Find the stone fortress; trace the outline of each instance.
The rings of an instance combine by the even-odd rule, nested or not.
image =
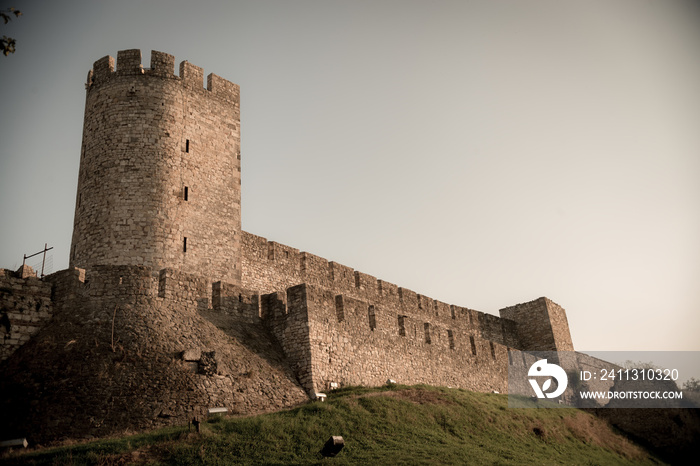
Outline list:
[[[502,309],[499,317],[433,299],[342,265],[241,230],[241,174],[239,86],[211,73],[204,82],[203,69],[184,61],[175,75],[173,55],[152,51],[150,68],[143,68],[140,50],[126,50],[105,57],[95,62],[87,77],[84,127],[69,268],[40,279],[26,266],[17,271],[0,270],[0,350],[2,437],[28,436],[41,442],[70,436],[101,435],[186,422],[213,407],[226,407],[230,413],[253,413],[296,405],[332,388],[350,385],[383,385],[389,378],[403,384],[427,384],[506,393],[509,350],[574,351],[564,309],[546,297]]]

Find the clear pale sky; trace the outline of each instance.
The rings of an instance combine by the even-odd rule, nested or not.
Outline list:
[[[95,60],[123,49],[141,48],[145,66],[149,66],[151,49],[169,53],[241,85],[242,130],[242,222],[245,230],[349,266],[439,300],[495,314],[500,308],[546,296],[566,308],[575,348],[582,350],[700,350],[700,9],[697,2],[641,0],[559,1],[290,1],[232,1],[7,2],[25,13],[0,31],[17,40],[17,53],[0,59],[0,267],[18,268],[24,255],[53,245],[53,272],[68,266],[83,119],[86,75]]]

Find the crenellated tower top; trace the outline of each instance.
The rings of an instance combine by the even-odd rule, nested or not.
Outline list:
[[[108,55],[94,62],[93,67],[88,74],[86,88],[90,89],[95,85],[99,85],[110,80],[115,76],[144,75],[179,80],[183,86],[194,90],[205,89],[210,92],[213,96],[239,104],[240,87],[233,83],[213,73],[208,74],[205,88],[203,68],[194,65],[187,61],[182,61],[179,66],[179,76],[175,74],[175,56],[154,50],[151,53],[151,60],[150,69],[142,66],[142,58],[140,49],[130,49],[117,52],[116,70],[114,57]]]

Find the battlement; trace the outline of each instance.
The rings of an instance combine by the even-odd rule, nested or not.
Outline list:
[[[144,68],[140,49],[118,50],[116,64],[113,56],[105,56],[94,62],[93,68],[89,71],[86,86],[88,90],[109,81],[117,76],[148,76],[168,79],[179,80],[184,87],[196,91],[208,91],[208,94],[222,100],[226,100],[238,105],[240,97],[240,87],[236,84],[229,81],[213,73],[208,74],[205,85],[203,68],[194,65],[187,61],[182,61],[179,65],[179,76],[175,75],[175,57],[169,54],[152,50],[150,68]]]
[[[467,308],[448,304],[353,269],[352,268],[244,231],[242,237],[242,250],[243,272],[242,287],[257,290],[262,294],[283,290],[301,283],[317,286],[330,290],[341,299],[357,299],[376,306],[387,306],[398,311],[402,315],[410,315],[424,323],[434,325],[438,322],[445,327],[463,328],[465,332],[512,347],[520,347],[515,331],[515,322],[507,318],[495,316]]]

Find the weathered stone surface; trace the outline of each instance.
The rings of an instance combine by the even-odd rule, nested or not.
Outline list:
[[[182,355],[182,359],[186,361],[198,361],[201,357],[202,353],[201,350],[197,349],[189,349],[184,351]]]
[[[124,266],[98,266],[86,272],[84,282],[72,270],[50,275],[42,285],[63,290],[64,294],[53,299],[54,317],[42,330],[0,365],[0,411],[4,414],[0,427],[0,438],[26,436],[33,444],[64,437],[100,436],[129,430],[136,431],[177,423],[184,424],[195,416],[204,417],[211,406],[227,407],[230,413],[256,413],[289,407],[308,400],[282,352],[262,323],[238,322],[235,330],[221,330],[204,316],[195,296],[175,293],[166,298],[158,297],[159,274],[146,267]],[[194,373],[182,354],[193,348],[201,348],[198,362],[199,370]],[[188,280],[195,284],[200,278],[193,276]],[[187,281],[187,276],[181,274],[177,279]]]
[[[16,272],[0,268],[0,337],[0,361],[6,359],[35,334],[49,321],[53,313],[53,304],[51,300],[51,284],[38,279],[35,274],[29,273],[21,268]]]
[[[70,263],[71,267],[89,268],[95,265],[129,265],[148,266],[158,270],[170,267],[180,271],[240,284],[240,260],[238,256],[241,230],[240,199],[240,130],[239,87],[215,75],[210,75],[205,89],[202,69],[187,62],[181,63],[179,77],[173,73],[174,56],[152,51],[151,69],[142,68],[140,50],[119,51],[116,70],[110,56],[96,62],[87,89],[83,136]]]

